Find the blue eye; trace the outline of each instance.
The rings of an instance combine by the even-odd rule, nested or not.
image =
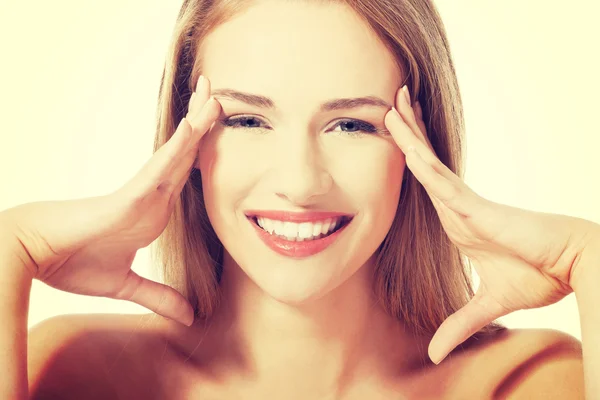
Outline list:
[[[346,130],[342,129],[341,131],[350,136],[356,137],[365,134],[385,134],[387,130],[378,129],[373,125],[360,120],[350,119],[345,119],[337,122],[333,127],[346,127]],[[268,129],[261,125],[262,121],[256,117],[246,116],[241,117],[234,117],[222,119],[221,122],[224,126],[235,128],[243,128],[248,129],[255,128]]]
[[[260,127],[257,124],[258,119],[254,117],[249,117],[242,116],[244,117],[238,117],[226,118],[222,120],[221,121],[221,122],[224,126],[236,128],[238,127],[243,128],[253,128]],[[245,121],[254,121],[249,125],[253,125],[251,126],[244,126]]]
[[[348,130],[341,130],[351,136],[359,136],[361,132],[371,134],[378,133],[378,129],[372,125],[362,121],[358,120],[350,119],[342,120],[336,123],[335,127],[339,127],[346,126]]]

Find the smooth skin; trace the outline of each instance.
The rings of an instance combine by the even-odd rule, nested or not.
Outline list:
[[[180,123],[172,138],[159,150],[135,176],[116,192],[105,196],[69,201],[32,203],[11,209],[8,216],[27,251],[29,258],[27,265],[33,277],[55,288],[73,293],[127,300],[137,303],[161,315],[189,325],[193,322],[193,311],[187,300],[172,288],[138,276],[131,268],[136,251],[147,246],[156,239],[166,226],[175,204],[194,164],[201,139],[219,113],[221,105],[213,99],[208,99],[208,83],[201,84],[201,88],[191,101],[189,113]]]
[[[573,291],[581,277],[579,260],[595,250],[600,242],[600,226],[586,220],[567,216],[529,211],[492,202],[479,196],[438,159],[424,132],[418,102],[415,111],[411,108],[409,91],[404,87],[401,91],[399,106],[402,116],[395,110],[385,117],[396,142],[407,155],[407,165],[426,189],[434,205],[446,232],[454,244],[473,261],[476,270],[481,279],[479,290],[469,304],[446,320],[433,338],[428,354],[437,364],[455,347],[487,324],[514,311],[522,309],[542,307],[557,302]]]
[[[135,213],[133,205],[148,204],[147,210],[155,211],[169,205],[169,199],[178,194],[194,160],[186,143],[194,147],[215,118],[219,108],[217,101],[203,105],[201,101],[192,105],[186,120],[192,122],[193,130],[184,122],[173,137],[122,190],[101,198],[27,204],[1,213],[5,221],[10,221],[24,247],[18,256],[25,262],[12,266],[58,288],[134,301],[164,316],[189,324],[189,304],[166,287],[131,277],[130,260],[119,263],[120,267],[108,273],[105,266],[125,258],[160,233],[164,226],[164,218],[157,212]],[[203,394],[211,398],[236,398],[235,388],[218,388],[202,370],[200,364],[186,365],[190,353],[200,346],[210,348],[211,342],[191,341],[185,326],[149,315],[136,316],[83,315],[57,317],[44,322],[31,331],[29,346],[29,384],[33,398],[47,398],[48,393],[61,393],[62,398],[106,398],[125,394],[155,398],[162,396],[174,398]],[[581,347],[578,341],[563,333],[547,330],[513,330],[488,341],[463,349],[437,366],[416,366],[398,382],[398,387],[381,388],[379,392],[357,391],[343,398],[385,398],[402,393],[411,398],[583,398]],[[419,134],[409,128],[411,117],[399,91],[396,107],[406,116],[407,123],[390,113],[386,117],[389,129],[404,149],[412,146],[424,151],[414,140]],[[407,165],[421,178],[429,165],[408,151]],[[59,231],[57,222],[66,216],[77,222]],[[104,225],[107,209],[132,211],[112,214],[114,219]],[[166,394],[162,392],[177,375],[178,386]],[[208,98],[207,79],[200,95],[194,98]],[[253,393],[246,398],[264,398],[271,392]],[[158,305],[149,300],[158,295],[168,300]],[[129,278],[143,283],[133,290]],[[296,398],[309,398],[299,387]],[[113,243],[128,243],[128,248],[107,245]],[[171,187],[171,191],[160,193],[158,188]],[[216,355],[205,352],[208,361]],[[423,126],[418,118],[413,126]],[[131,232],[154,232],[147,235]],[[133,236],[140,239],[122,241]],[[72,219],[80,213],[82,219]]]
[[[583,393],[582,348],[576,339],[556,331],[515,330],[457,349],[438,365],[421,361],[429,355],[436,362],[486,320],[505,311],[548,303],[569,291],[566,286],[552,287],[566,271],[539,279],[535,259],[519,265],[507,240],[495,230],[486,235],[482,228],[506,227],[505,235],[524,238],[511,230],[530,228],[530,234],[540,234],[538,215],[500,207],[479,198],[442,167],[428,144],[419,106],[403,104],[402,77],[384,46],[351,14],[333,5],[322,8],[302,2],[270,2],[263,2],[216,29],[202,47],[206,79],[198,84],[189,112],[175,134],[123,188],[106,196],[63,202],[43,202],[23,205],[2,213],[5,242],[15,244],[0,250],[0,264],[7,267],[0,288],[5,297],[0,313],[6,328],[0,332],[0,347],[6,351],[0,370],[9,386],[0,397],[18,398],[28,384],[33,398],[237,398],[334,399],[445,398],[581,398]],[[426,186],[450,237],[469,255],[475,256],[486,290],[489,314],[477,314],[476,302],[442,326],[433,340],[403,335],[402,325],[368,303],[370,256],[384,237],[393,217],[405,165]],[[191,322],[191,306],[171,288],[143,279],[129,271],[135,252],[153,241],[165,227],[175,201],[193,165],[201,169],[208,214],[226,249],[223,288],[228,307],[220,307],[212,320]],[[261,245],[240,212],[244,207],[291,208],[323,208],[357,212],[357,216],[340,241],[321,255],[301,262],[276,257]],[[71,292],[131,300],[157,313],[143,316],[92,315],[53,317],[26,334],[26,301],[32,278]],[[315,107],[326,98],[372,94],[381,97],[401,112],[399,117],[388,107],[318,114]],[[210,94],[226,87],[272,96],[280,113],[257,109],[221,96],[208,104]],[[559,222],[557,240],[544,235],[529,241],[526,255],[547,254],[565,237],[592,238],[585,223],[570,231]],[[353,117],[389,130],[391,136],[365,135],[354,138],[332,126],[339,117]],[[236,113],[255,116],[273,129],[223,128],[216,119]],[[594,259],[591,238],[560,248],[584,261]],[[536,287],[541,290],[534,297],[521,287]],[[517,215],[511,225],[502,225],[507,215]],[[466,222],[452,213],[473,215]],[[24,365],[24,347],[28,345],[28,365]],[[279,18],[293,11],[294,19]],[[273,35],[284,30],[291,35]]]

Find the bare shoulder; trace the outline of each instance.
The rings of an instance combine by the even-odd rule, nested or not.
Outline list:
[[[461,376],[478,377],[479,385],[473,385],[473,379],[461,379],[463,390],[474,395],[476,390],[478,395],[496,399],[584,399],[583,363],[581,342],[572,336],[560,331],[548,329],[512,329],[503,332],[491,338],[472,344],[456,358],[462,358]]]
[[[57,316],[44,321],[31,328],[28,337],[28,368],[30,395],[32,399],[71,398],[102,399],[123,397],[124,392],[151,387],[151,375],[157,371],[147,367],[156,359],[157,349],[167,346],[160,334],[162,318],[153,314],[133,315],[103,314]],[[142,398],[154,398],[153,394]]]

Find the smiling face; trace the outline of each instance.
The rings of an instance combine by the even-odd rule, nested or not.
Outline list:
[[[318,298],[338,287],[363,266],[371,265],[372,256],[387,234],[396,212],[405,164],[403,154],[386,130],[384,116],[394,103],[394,97],[402,78],[392,55],[353,10],[341,4],[318,4],[270,0],[257,2],[252,7],[216,28],[202,43],[199,55],[203,60],[202,72],[211,81],[212,91],[224,109],[219,119],[202,140],[199,162],[207,212],[214,229],[225,248],[225,273],[238,265],[248,278],[269,295],[283,302],[296,303]],[[350,222],[325,249],[311,256],[291,257],[276,252],[262,241],[257,229],[245,214],[250,210],[311,211],[333,211],[354,216]],[[366,97],[367,101],[330,101]]]

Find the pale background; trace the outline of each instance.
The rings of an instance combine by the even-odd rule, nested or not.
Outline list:
[[[58,200],[105,194],[121,185],[142,166],[152,152],[156,101],[162,68],[170,36],[181,1],[129,0],[79,1],[74,0],[36,1],[0,0],[0,117],[1,122],[0,159],[0,210],[37,200]],[[600,84],[598,50],[600,3],[592,0],[552,1],[526,1],[438,0],[437,4],[445,22],[464,99],[467,130],[467,183],[484,197],[518,207],[577,216],[600,223],[600,195],[598,173],[600,169],[598,115]],[[135,313],[148,311],[132,303],[63,293],[35,281],[31,296],[30,326],[55,314],[92,312]],[[573,294],[558,303],[541,309],[520,311],[502,319],[510,328],[547,328],[561,330],[581,339],[577,308]],[[147,249],[141,249],[134,263],[135,271],[152,278]]]

